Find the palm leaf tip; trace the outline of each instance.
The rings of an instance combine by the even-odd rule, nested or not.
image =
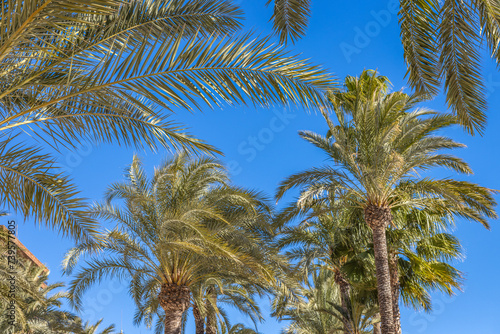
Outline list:
[[[311,13],[311,0],[273,0],[269,0],[267,5],[273,3],[274,7],[273,15],[271,19],[273,22],[274,31],[279,37],[281,43],[286,43],[290,41],[293,43],[300,38],[305,35]]]

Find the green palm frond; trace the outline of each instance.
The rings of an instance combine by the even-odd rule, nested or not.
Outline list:
[[[298,39],[304,36],[307,28],[311,10],[311,0],[268,0],[267,5],[273,3],[274,9],[272,19],[275,33],[279,36],[281,44],[289,41],[294,42]]]
[[[400,0],[398,12],[401,42],[404,50],[404,56],[407,67],[407,76],[410,87],[414,89],[416,93],[435,96],[443,86],[447,102],[465,130],[471,134],[477,133],[482,134],[485,128],[487,107],[481,66],[480,46],[484,41],[496,62],[500,63],[500,4],[495,0]],[[304,35],[307,28],[312,0],[275,0],[267,3],[274,3],[274,12],[272,17],[274,29],[279,36],[282,43],[289,41],[293,42]]]
[[[95,1],[17,0],[2,2],[0,44],[0,131],[5,154],[2,172],[8,178],[0,196],[8,208],[22,213],[37,220],[56,218],[48,223],[61,229],[65,233],[86,238],[95,224],[90,216],[83,217],[81,209],[87,205],[77,194],[68,177],[58,171],[52,157],[44,154],[35,146],[15,154],[24,133],[56,150],[63,148],[75,149],[82,141],[98,144],[111,142],[156,150],[163,148],[218,154],[216,149],[188,134],[186,128],[169,119],[172,109],[198,110],[208,106],[220,106],[251,102],[261,106],[292,103],[318,106],[323,103],[322,90],[332,82],[322,69],[289,54],[279,46],[274,46],[265,39],[233,36],[241,26],[242,13],[238,7],[226,0],[199,0],[127,1],[101,0]],[[55,195],[53,185],[60,183],[68,193]],[[32,189],[23,208],[23,190],[29,183]],[[16,160],[16,158],[43,158],[39,164]],[[22,167],[18,174],[11,167],[16,165]],[[42,180],[35,180],[47,172]],[[38,182],[36,191],[33,184]]]
[[[480,57],[478,51],[479,37],[473,5],[460,0],[445,0],[442,5],[440,13],[441,19],[439,40],[441,52],[440,62],[442,66],[442,75],[444,79],[444,84],[447,94],[447,102],[459,118],[461,124],[471,133],[475,131],[482,133],[486,122],[484,90],[480,72]]]
[[[0,142],[0,200],[7,209],[22,213],[26,217],[32,217],[35,222],[47,225],[59,231],[64,235],[69,235],[78,240],[84,240],[92,237],[97,231],[96,223],[88,213],[88,209],[69,177],[63,174],[55,164],[55,160],[52,156],[41,153],[41,149],[13,143],[15,137]]]
[[[438,1],[430,0],[400,0],[400,13],[401,39],[404,49],[404,54],[408,69],[408,80],[417,93],[436,94],[438,90],[440,73],[438,73],[438,52],[439,46],[435,44],[437,39],[436,32],[436,27],[438,23],[439,13],[439,5]]]

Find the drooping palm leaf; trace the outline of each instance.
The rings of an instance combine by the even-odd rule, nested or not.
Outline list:
[[[274,9],[272,19],[275,32],[278,34],[281,42],[285,43],[289,41],[293,42],[305,35],[311,10],[310,8],[311,4],[311,0],[268,0],[267,5],[273,3]]]
[[[496,62],[500,63],[500,3],[496,0],[399,0],[399,14],[400,34],[407,66],[407,75],[409,84],[416,92],[435,95],[439,92],[439,87],[444,86],[448,105],[459,118],[459,123],[471,134],[483,132],[486,124],[486,100],[480,64],[482,60],[479,53],[481,43],[485,42]],[[282,42],[296,40],[304,35],[310,13],[310,1],[298,1],[274,0],[275,11],[272,18],[275,30]]]
[[[15,160],[14,151],[23,138],[20,134],[24,132],[58,150],[62,147],[73,149],[82,141],[96,143],[111,142],[155,149],[163,147],[192,151],[217,152],[214,148],[187,134],[185,128],[168,119],[171,109],[200,109],[206,106],[218,106],[251,102],[263,106],[274,104],[297,103],[306,106],[322,104],[321,89],[330,82],[322,70],[286,53],[264,39],[251,40],[248,36],[231,39],[226,35],[235,33],[240,27],[241,11],[228,0],[206,0],[122,1],[106,0],[92,1],[18,0],[2,1],[0,41],[0,134],[11,165],[19,164],[25,170],[16,174],[12,169],[4,170],[5,184],[13,184],[2,189],[2,197],[9,209],[42,218],[60,219],[49,222],[54,226],[65,226],[59,230],[75,237],[83,233],[82,238],[92,232],[92,217],[82,217],[81,210],[85,204],[77,195],[67,176],[58,171],[54,158],[41,152],[37,146],[17,156],[30,161],[43,154],[43,161],[40,165],[23,163]],[[22,185],[30,182],[29,175],[41,175],[48,172],[24,208],[23,201]],[[70,196],[55,193],[54,184],[65,184]],[[80,227],[76,226],[78,217],[84,219]],[[43,209],[52,209],[52,213],[43,215]],[[67,215],[55,214],[66,210]]]

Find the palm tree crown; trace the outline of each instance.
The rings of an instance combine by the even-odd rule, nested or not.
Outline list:
[[[192,160],[181,154],[166,162],[155,170],[154,176],[149,180],[137,156],[126,172],[127,181],[111,185],[107,193],[106,203],[96,205],[93,211],[101,217],[116,222],[117,226],[103,235],[101,241],[80,244],[69,252],[65,261],[66,270],[70,272],[80,255],[94,254],[90,262],[77,273],[70,290],[75,305],[79,305],[82,294],[89,286],[110,275],[131,280],[130,290],[137,307],[136,322],[145,321],[150,327],[156,315],[165,320],[164,333],[176,333],[180,330],[182,314],[190,307],[194,289],[212,277],[227,282],[252,284],[263,289],[269,289],[275,278],[274,269],[271,265],[273,254],[264,243],[271,230],[269,207],[259,194],[229,185],[227,175],[220,164],[215,160],[206,157]],[[124,207],[113,205],[113,199],[122,199]]]

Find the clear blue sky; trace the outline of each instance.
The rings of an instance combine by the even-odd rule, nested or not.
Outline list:
[[[239,185],[264,191],[272,195],[279,181],[287,175],[324,162],[325,157],[317,150],[299,139],[297,132],[301,130],[326,131],[321,117],[313,113],[286,111],[281,108],[267,110],[239,107],[192,114],[180,110],[174,117],[189,126],[192,133],[217,147],[225,153],[223,160],[231,167],[234,182]],[[392,81],[396,90],[407,86],[404,77],[406,70],[399,38],[399,30],[393,2],[361,0],[353,2],[346,1],[312,0],[313,6],[311,22],[306,37],[291,49],[318,64],[322,64],[339,78],[358,74],[364,69],[376,69]],[[479,225],[459,222],[456,232],[465,247],[467,258],[457,265],[467,276],[465,291],[452,298],[435,295],[435,311],[429,315],[404,309],[402,313],[403,333],[408,334],[424,333],[429,334],[447,333],[462,334],[476,333],[491,334],[500,332],[498,324],[500,293],[496,281],[500,273],[500,251],[498,247],[500,228],[496,221],[491,221],[492,231],[487,231]],[[466,179],[496,189],[500,189],[497,165],[500,161],[500,114],[497,110],[500,105],[500,74],[488,59],[483,70],[489,95],[488,124],[484,136],[471,137],[458,128],[450,130],[447,134],[469,146],[455,153],[471,164],[476,174]],[[67,166],[85,196],[93,200],[100,200],[108,184],[121,178],[124,167],[131,162],[134,149],[106,146],[82,148],[78,153],[62,152],[60,162]],[[126,287],[116,282],[107,282],[87,292],[87,312],[81,316],[94,321],[104,316],[106,323],[115,323],[119,329],[122,317],[124,333],[151,333],[145,327],[137,328],[132,323],[134,304],[128,296]],[[70,241],[43,227],[35,227],[30,221],[23,224],[19,218],[19,238],[35,255],[51,269],[51,281],[69,281],[60,273],[60,262],[64,253],[72,245]],[[265,8],[266,0],[239,0],[246,14],[246,29],[264,35],[270,32],[270,8]],[[258,327],[263,334],[278,333],[282,325],[269,317],[267,303],[262,303],[267,321]],[[150,169],[170,153],[139,152]],[[444,99],[440,97],[427,106],[440,111],[446,111]],[[232,313],[233,322],[251,323],[236,313]],[[454,176],[445,172],[439,175]],[[187,333],[194,332],[190,326]]]

